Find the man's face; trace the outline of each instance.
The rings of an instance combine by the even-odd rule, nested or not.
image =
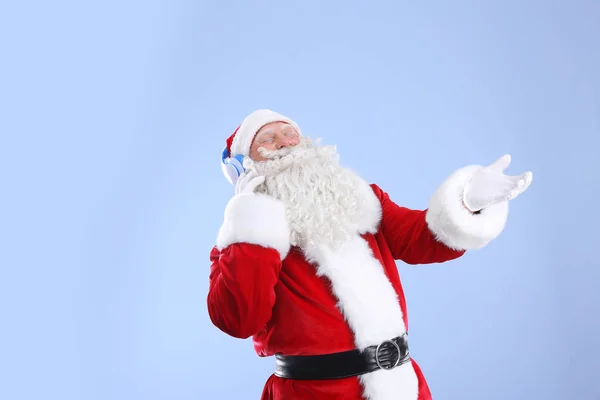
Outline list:
[[[269,151],[278,150],[285,147],[294,146],[299,143],[299,133],[290,125],[283,122],[273,122],[262,127],[257,133],[252,143],[250,150],[250,158],[253,160],[258,162],[267,160],[258,151],[259,148],[263,148]]]

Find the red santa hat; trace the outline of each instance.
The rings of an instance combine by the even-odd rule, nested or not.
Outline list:
[[[300,135],[301,133],[300,128],[294,121],[287,117],[271,110],[267,109],[260,109],[247,116],[242,123],[228,139],[226,143],[229,156],[237,156],[235,155],[249,156],[251,144],[258,131],[267,124],[275,122],[284,122],[293,126]]]
[[[260,129],[269,123],[278,122],[283,122],[293,126],[300,136],[301,131],[298,125],[290,118],[268,109],[260,109],[255,111],[246,117],[241,124],[226,141],[226,146],[222,155],[222,165],[223,171],[226,177],[231,183],[235,183],[236,179],[243,171],[243,158],[249,156],[252,143],[254,138]]]

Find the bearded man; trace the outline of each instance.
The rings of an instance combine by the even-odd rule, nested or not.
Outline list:
[[[516,177],[503,174],[510,161],[508,154],[487,167],[473,165],[458,169],[443,182],[431,198],[427,210],[412,210],[398,205],[380,188],[340,165],[335,147],[318,145],[303,135],[298,125],[289,118],[270,110],[258,110],[249,115],[228,139],[221,161],[225,175],[235,187],[235,194],[226,206],[223,222],[210,255],[211,266],[207,306],[212,323],[228,335],[238,338],[252,338],[258,356],[275,356],[275,370],[265,384],[261,399],[430,400],[431,394],[421,369],[409,354],[407,309],[396,261],[412,264],[440,263],[458,258],[468,250],[482,248],[502,232],[507,218],[508,203],[528,187],[532,179],[530,171]]]

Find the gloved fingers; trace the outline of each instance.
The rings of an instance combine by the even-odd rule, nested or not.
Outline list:
[[[520,194],[526,190],[532,181],[532,173],[529,171],[517,176],[512,176],[506,175],[500,170],[507,167],[510,161],[510,156],[507,155],[500,158],[489,167],[485,167],[475,172],[471,180],[463,193],[463,203],[470,211],[477,211],[498,203],[515,199]]]
[[[265,181],[265,177],[263,176],[254,177],[254,178],[248,182],[244,189],[244,193],[248,193],[252,192],[261,184]]]
[[[254,178],[257,174],[255,170],[248,170],[240,175],[237,182],[236,181],[235,190],[236,194],[242,193],[250,180]]]
[[[531,183],[532,179],[532,173],[529,171],[517,176],[506,175],[498,171],[489,170],[485,173],[483,169],[479,178],[482,181],[478,183],[486,183],[481,185],[493,190],[494,193],[504,192],[504,193],[516,190],[520,193],[526,190]]]
[[[258,175],[256,169],[249,169],[248,171],[247,169],[245,173],[244,171],[244,174],[247,178],[248,181],[252,179]]]
[[[483,168],[476,172],[466,188],[463,197],[463,203],[472,211],[477,211],[499,202],[505,201],[509,199],[513,192],[518,186],[518,178],[505,175],[501,172],[487,168]]]
[[[509,154],[505,154],[499,158],[487,167],[488,169],[500,172],[503,172],[510,165],[511,161],[511,157]]]
[[[507,200],[512,200],[522,193],[528,188],[532,181],[532,173],[529,171],[519,175],[521,176],[512,177],[513,181],[513,186],[508,196]]]
[[[526,190],[530,185],[533,179],[533,175],[531,171],[527,171],[520,176],[520,180],[523,182],[520,186],[522,192]]]

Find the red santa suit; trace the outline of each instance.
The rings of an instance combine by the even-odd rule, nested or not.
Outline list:
[[[499,203],[474,215],[461,204],[461,193],[475,167],[466,167],[457,171],[444,182],[433,196],[426,210],[412,210],[398,205],[377,185],[365,185],[366,195],[370,198],[369,211],[358,225],[355,237],[336,250],[305,250],[290,245],[289,230],[285,209],[281,202],[266,194],[246,193],[235,195],[226,206],[224,218],[216,243],[210,254],[210,284],[207,302],[210,318],[214,325],[227,334],[237,338],[252,338],[257,355],[264,357],[280,354],[291,355],[319,355],[365,348],[404,334],[408,328],[407,308],[395,260],[410,264],[439,263],[458,258],[467,250],[482,247],[499,234],[504,226],[508,210],[507,203]],[[416,361],[412,361],[390,370],[379,370],[359,376],[332,380],[292,380],[272,375],[265,384],[262,400],[314,399],[377,400],[430,400],[431,394],[423,374]]]

